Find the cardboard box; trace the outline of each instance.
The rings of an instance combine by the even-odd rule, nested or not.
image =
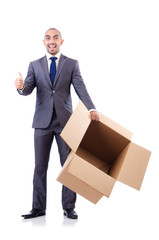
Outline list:
[[[131,141],[132,133],[110,119],[99,113],[100,120],[99,122],[91,121],[89,112],[81,101],[80,101],[61,134],[61,136],[66,142],[72,150],[69,155],[57,179],[60,182],[72,190],[81,195],[85,198],[94,203],[97,203],[103,195],[109,198],[114,185],[117,180],[130,186],[140,191],[140,189],[151,153],[151,152],[140,146],[132,142]]]

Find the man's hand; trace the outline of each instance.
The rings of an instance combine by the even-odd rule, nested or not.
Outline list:
[[[15,83],[16,88],[20,90],[23,89],[24,85],[24,80],[20,72],[19,71],[19,76],[20,77],[16,78]]]
[[[96,121],[98,122],[99,120],[99,116],[97,112],[98,111],[92,111],[90,112],[91,118],[91,120]]]

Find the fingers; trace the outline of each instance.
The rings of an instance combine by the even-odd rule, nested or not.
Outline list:
[[[15,83],[16,88],[19,89],[23,89],[24,85],[24,81],[21,73],[19,71],[19,76],[20,77],[16,78]]]
[[[16,79],[15,81],[15,85],[17,89],[23,89],[24,83],[21,79]]]
[[[99,119],[99,116],[97,112],[96,111],[92,111],[91,114],[91,120],[93,121],[97,121],[98,123]]]

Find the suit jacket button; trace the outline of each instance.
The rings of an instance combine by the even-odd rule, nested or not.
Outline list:
[[[53,90],[53,93],[55,93],[55,90]]]

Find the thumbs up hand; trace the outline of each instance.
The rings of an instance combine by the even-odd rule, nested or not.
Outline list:
[[[19,71],[19,76],[20,77],[16,78],[15,83],[16,88],[20,90],[23,89],[24,85],[24,80],[21,73]]]

